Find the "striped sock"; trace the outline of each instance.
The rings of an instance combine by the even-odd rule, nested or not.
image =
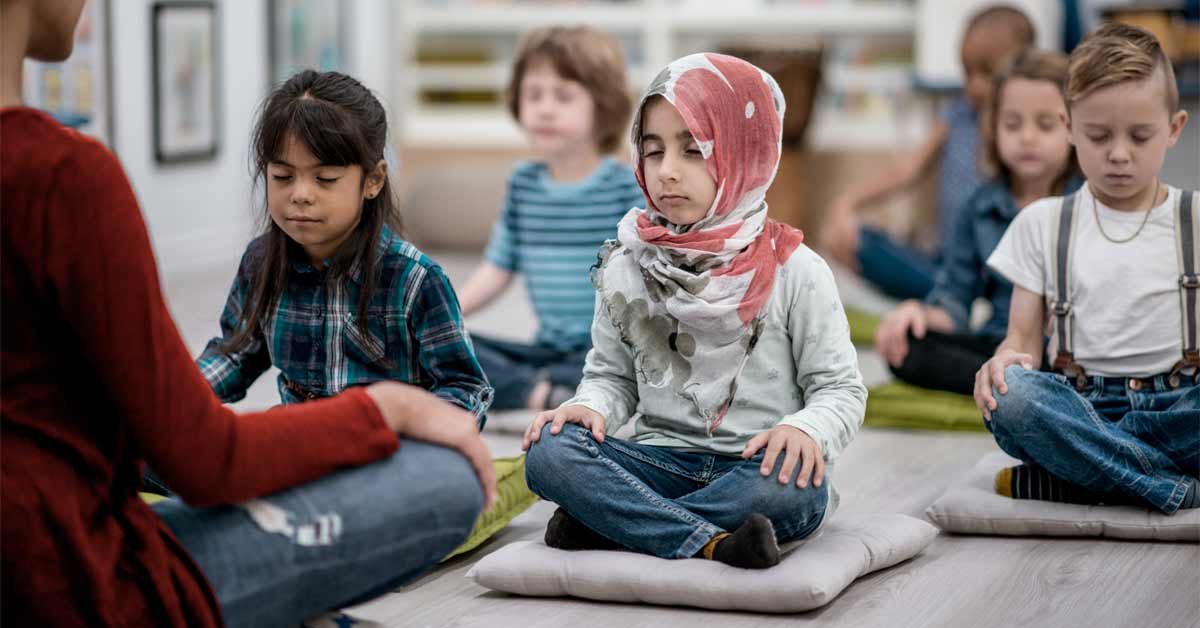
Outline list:
[[[1179,508],[1180,510],[1200,508],[1200,481],[1196,478],[1190,478],[1190,486]]]
[[[997,473],[995,480],[995,490],[998,494],[1017,499],[1026,499],[1078,504],[1123,503],[1129,501],[1116,496],[1100,496],[1052,475],[1049,471],[1041,467],[1023,464],[1003,469]]]

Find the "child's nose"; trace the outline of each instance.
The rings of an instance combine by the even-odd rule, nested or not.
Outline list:
[[[1117,141],[1114,144],[1108,155],[1109,160],[1115,162],[1124,162],[1129,160],[1130,156],[1129,148],[1126,142],[1122,141]]]
[[[309,184],[303,181],[297,181],[292,188],[291,199],[292,203],[300,205],[311,204],[313,200],[313,187]]]
[[[676,158],[672,155],[670,151],[664,151],[658,172],[659,179],[663,181],[674,180],[679,180],[678,162]]]

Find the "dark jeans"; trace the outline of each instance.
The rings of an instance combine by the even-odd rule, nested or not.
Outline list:
[[[546,346],[493,339],[473,334],[472,339],[477,358],[484,372],[495,391],[491,410],[524,409],[534,387],[540,382],[548,379],[552,385],[575,390],[582,378],[582,371],[589,346],[570,353]]]
[[[987,425],[1002,450],[1029,464],[1041,466],[1055,476],[1101,496],[1115,493],[1135,498],[1139,502],[1171,515],[1178,509],[1193,479],[1200,476],[1200,385],[1190,381],[1177,388],[1170,387],[1167,376],[1158,375],[1134,389],[1124,378],[1092,376],[1081,393],[1064,375],[1026,370],[1019,366],[1009,366],[1005,372],[1007,395],[992,389],[998,405]]]
[[[908,337],[909,351],[900,367],[888,367],[897,378],[907,383],[924,388],[968,395],[973,394],[976,373],[993,355],[1001,340],[970,334],[947,334],[929,330],[923,339],[915,339],[910,332]]]
[[[889,296],[898,299],[923,299],[933,288],[936,269],[935,262],[919,252],[893,241],[884,232],[863,226],[859,234],[858,260],[862,277]]]

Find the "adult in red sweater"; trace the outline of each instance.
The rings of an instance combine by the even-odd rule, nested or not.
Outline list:
[[[473,416],[416,387],[390,382],[353,389],[334,398],[239,416],[221,405],[195,366],[165,307],[147,234],[131,188],[115,157],[99,144],[20,104],[23,57],[54,61],[68,57],[83,0],[0,0],[0,202],[2,206],[2,358],[0,362],[0,554],[4,625],[157,626],[215,626],[223,623],[251,625],[296,624],[309,615],[383,591],[417,575],[465,539],[481,507],[491,502],[496,488],[488,451],[479,436]],[[194,508],[175,508],[169,526],[137,496],[146,461]]]

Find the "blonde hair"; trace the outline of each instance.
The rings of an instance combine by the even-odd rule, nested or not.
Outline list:
[[[520,85],[529,66],[536,61],[549,62],[560,77],[582,84],[595,103],[594,128],[597,145],[603,153],[615,152],[626,133],[632,108],[626,75],[626,66],[620,44],[612,35],[583,26],[575,27],[551,26],[530,31],[524,35],[519,45],[510,82],[506,92],[506,104],[512,116],[519,122],[520,112]]]
[[[1067,98],[1066,85],[1068,74],[1068,59],[1064,54],[1025,48],[1012,57],[1008,64],[994,76],[991,100],[984,112],[980,129],[982,142],[980,158],[980,169],[989,176],[1000,180],[1011,186],[1012,173],[1000,158],[997,140],[1000,108],[1002,104],[1003,88],[1008,81],[1016,78],[1038,81],[1048,81],[1056,86],[1065,103]],[[1066,168],[1055,181],[1054,190],[1064,185],[1070,177],[1079,172],[1075,155],[1075,148],[1071,146]]]
[[[1143,81],[1149,79],[1157,68],[1162,67],[1166,86],[1166,103],[1169,113],[1173,113],[1179,108],[1179,94],[1172,65],[1155,36],[1142,28],[1120,23],[1106,23],[1084,38],[1071,54],[1067,87],[1068,107],[1096,90],[1131,81]]]

